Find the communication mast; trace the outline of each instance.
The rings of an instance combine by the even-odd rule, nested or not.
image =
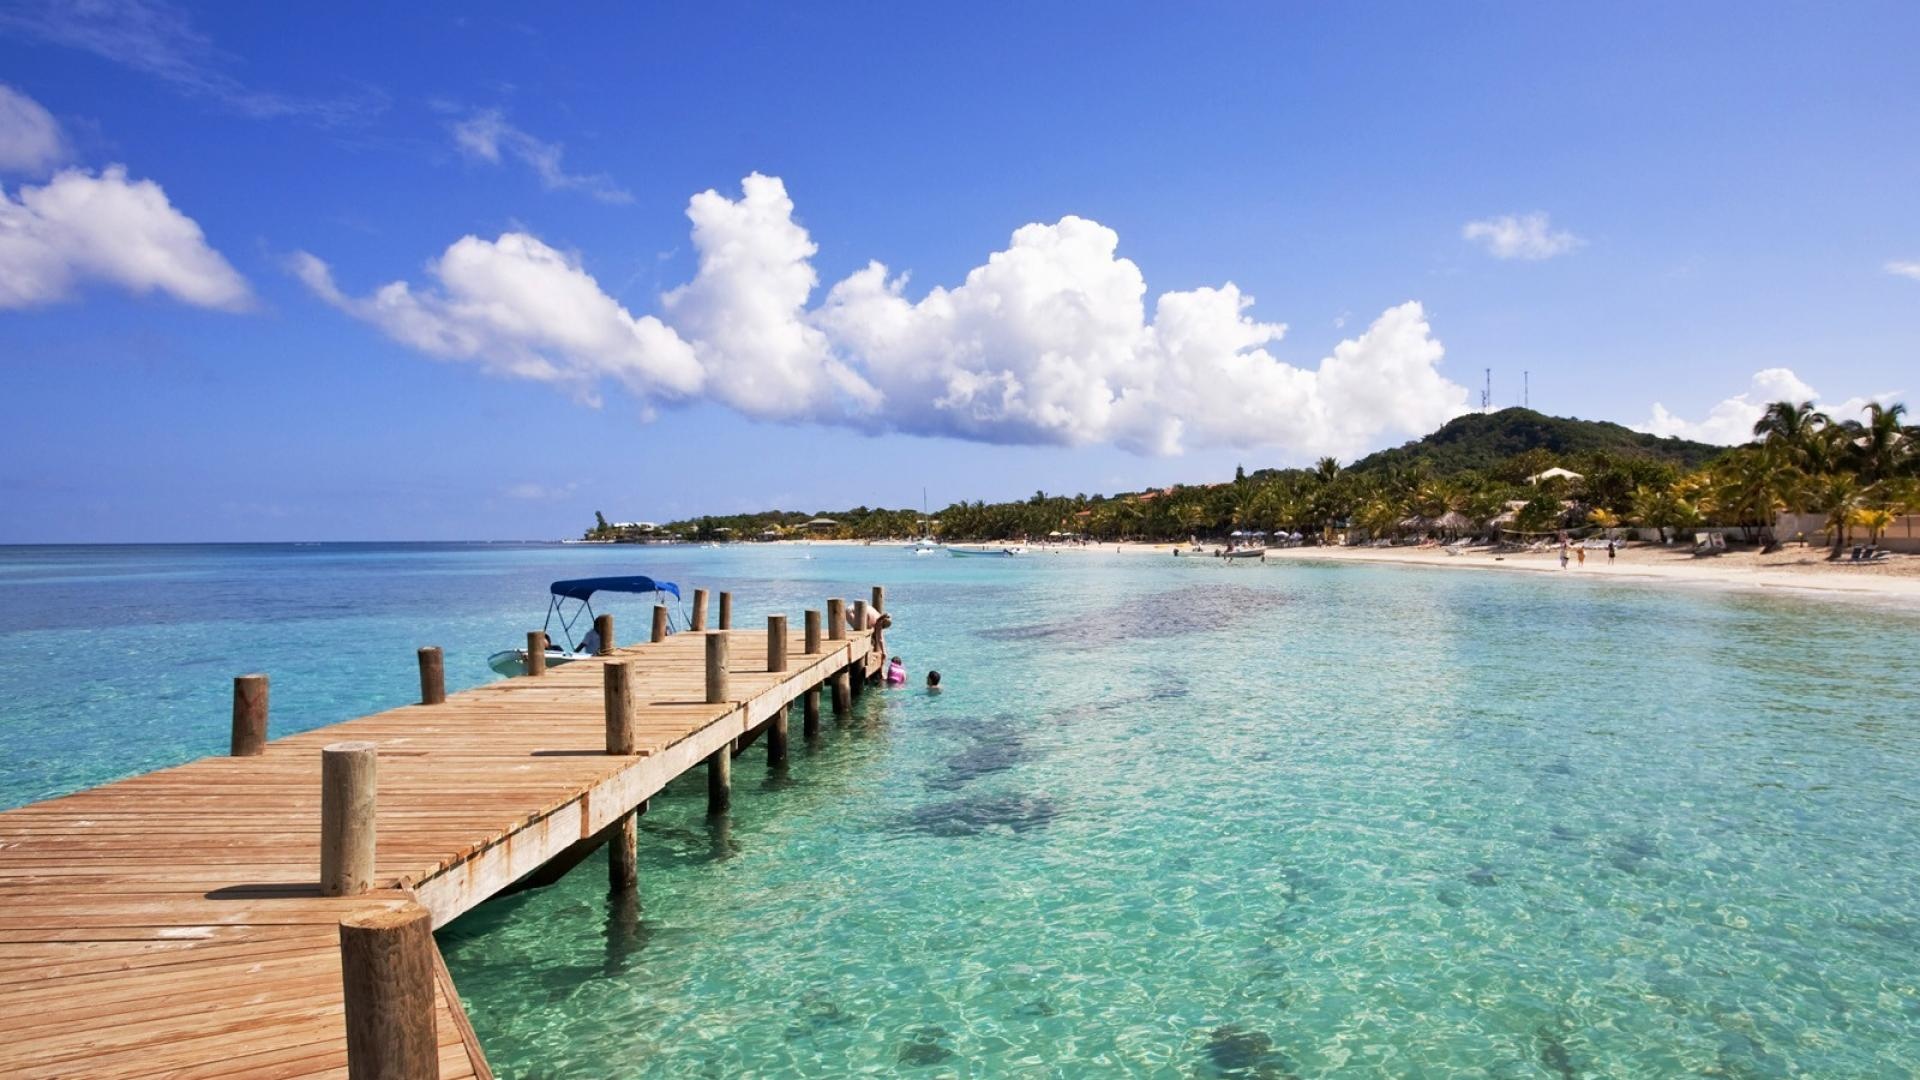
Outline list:
[[[1523,408],[1530,407],[1529,396],[1529,380],[1530,372],[1523,370]]]
[[[1482,414],[1491,412],[1491,368],[1484,369],[1485,382],[1480,402]]]

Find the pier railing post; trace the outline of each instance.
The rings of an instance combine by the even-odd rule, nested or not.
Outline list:
[[[544,631],[530,631],[527,635],[525,673],[530,676],[540,676],[545,674],[546,668],[545,652],[547,645],[547,636]]]
[[[631,664],[626,661],[610,661],[603,666],[606,750],[609,755],[630,755],[637,752]],[[617,822],[610,838],[609,878],[611,887],[617,890],[628,890],[637,884],[637,818],[641,810],[637,808],[622,815]]]
[[[706,627],[706,620],[708,604],[708,591],[703,588],[695,588],[694,593],[690,630],[697,632],[704,631]]]
[[[826,615],[829,640],[836,641],[846,640],[847,634],[844,600],[837,598],[830,598],[827,602]]]
[[[885,586],[876,585],[871,587],[871,600],[870,607],[876,615],[885,611],[885,603],[886,591]]]
[[[230,752],[233,757],[257,756],[262,753],[268,738],[269,694],[269,677],[265,674],[248,674],[234,677]]]
[[[609,656],[613,654],[616,648],[615,637],[615,626],[613,614],[605,613],[597,616],[594,621],[594,626],[599,638],[597,656]]]
[[[815,609],[807,609],[804,614],[804,652],[808,655],[816,655],[820,653],[821,633],[821,612]]]
[[[372,886],[375,868],[376,832],[377,750],[373,742],[352,741],[329,744],[322,748],[322,779],[320,865],[321,892],[326,896],[346,896],[367,892]]]
[[[866,680],[866,667],[865,658],[861,657],[849,666],[850,692],[856,697],[864,692]],[[866,600],[859,600],[853,605],[852,627],[854,631],[863,635],[869,630],[871,617]]]
[[[651,641],[655,643],[664,641],[667,635],[668,625],[668,609],[664,604],[654,605],[651,637]]]
[[[767,668],[770,673],[781,673],[787,671],[788,621],[786,615],[769,615],[767,622]],[[788,757],[789,739],[788,706],[782,705],[770,719],[767,732],[767,749],[769,766],[783,765]]]
[[[727,632],[711,632],[705,638],[705,648],[706,702],[710,704],[724,703],[730,700],[730,640]]]
[[[611,661],[603,665],[606,753],[614,755],[630,755],[637,751],[637,739],[630,663],[626,661]]]
[[[444,704],[446,695],[445,686],[443,650],[435,645],[418,648],[418,659],[421,693],[421,704],[426,705]]]
[[[730,641],[727,632],[711,632],[705,638],[706,677],[706,701],[710,704],[724,703],[730,700],[729,666],[730,662]],[[710,815],[724,814],[730,806],[732,744],[730,740],[711,754],[707,760],[708,780],[708,806]]]
[[[434,985],[434,946],[429,911],[414,902],[393,911],[383,908],[348,915],[339,925],[341,971],[347,1042],[347,1066],[350,1080],[435,1080],[439,1074]]]
[[[730,591],[722,591],[719,595],[719,605],[718,628],[722,630],[728,630],[732,628],[732,595]]]

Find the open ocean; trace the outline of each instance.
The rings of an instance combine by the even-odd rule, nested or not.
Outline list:
[[[647,548],[493,544],[0,547],[0,807],[225,750],[232,674],[269,671],[276,736],[413,700],[416,645],[443,645],[450,690],[493,679],[484,659],[540,625],[549,579],[630,572],[734,592],[739,625],[885,584],[914,688],[868,692],[853,716],[771,776],[758,745],[736,763],[733,814],[709,823],[697,769],[641,818],[639,910],[609,903],[603,856],[552,887],[486,905],[440,933],[442,948],[497,1072],[510,1077],[911,1074],[985,1076],[1906,1076],[1920,1059],[1920,614],[1797,598],[1601,582],[1602,567],[1554,575],[1140,558],[951,559],[884,547]],[[643,631],[646,604],[612,600],[624,638]],[[917,688],[929,665],[947,677],[941,696]]]

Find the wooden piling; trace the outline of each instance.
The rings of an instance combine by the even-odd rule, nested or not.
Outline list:
[[[658,643],[663,641],[667,638],[669,612],[667,607],[663,604],[654,606],[651,635],[651,642]]]
[[[436,646],[418,648],[418,659],[421,693],[421,705],[443,705],[446,699],[443,650]]]
[[[732,595],[730,591],[722,591],[719,595],[719,605],[718,628],[722,630],[728,630],[732,628]]]
[[[269,677],[265,674],[249,674],[234,677],[233,692],[230,751],[231,756],[238,757],[256,756],[262,753],[268,740],[269,694]]]
[[[769,616],[767,622],[767,669],[769,673],[779,673],[788,670],[787,648],[788,618],[783,614]],[[776,767],[786,763],[789,753],[789,708],[783,705],[777,709],[768,722],[767,735],[768,765]]]
[[[609,838],[609,883],[611,888],[625,892],[633,889],[638,883],[637,856],[638,818],[641,811],[637,809],[625,814],[617,821]]]
[[[704,631],[706,627],[706,620],[708,604],[708,591],[703,588],[695,588],[694,593],[690,630],[697,632]]]
[[[329,744],[322,748],[320,875],[321,890],[324,896],[347,896],[366,892],[372,887],[375,867],[376,829],[377,749],[373,742],[354,741]]]
[[[864,600],[859,600],[854,603],[852,610],[851,627],[856,632],[864,632],[870,628],[868,603]]]
[[[820,688],[816,685],[806,690],[803,695],[803,736],[810,740],[818,737],[820,729]]]
[[[636,752],[638,742],[635,721],[631,664],[626,661],[610,661],[603,665],[606,753],[614,755],[629,755]]]
[[[834,641],[846,640],[847,634],[844,600],[837,598],[830,598],[827,602],[826,615],[828,631],[828,639]]]
[[[726,632],[711,632],[706,638],[705,649],[706,701],[709,705],[730,701],[730,640]]]
[[[786,614],[767,616],[767,671],[771,673],[787,671],[788,666],[787,656],[788,648],[788,620]]]
[[[615,628],[613,615],[609,613],[604,613],[597,616],[594,621],[594,625],[599,637],[599,645],[596,654],[600,656],[611,656],[615,650]]]
[[[545,652],[547,644],[547,636],[544,631],[530,631],[527,635],[526,660],[525,667],[527,676],[540,676],[545,674],[546,668]]]
[[[804,652],[808,655],[817,655],[821,648],[821,614],[819,610],[809,609],[804,612]]]
[[[726,813],[730,807],[730,794],[731,790],[730,771],[732,756],[731,744],[723,746],[708,756],[707,763],[708,793],[708,815],[720,815]]]
[[[349,1080],[438,1080],[439,1060],[434,989],[435,951],[429,911],[410,902],[397,910],[381,908],[349,914],[339,925],[341,971],[347,1041],[347,1065]]]
[[[849,667],[837,671],[830,679],[832,708],[836,717],[844,718],[850,711],[852,700]]]
[[[871,596],[870,607],[876,617],[885,611],[886,590],[884,585],[876,585],[871,587]]]

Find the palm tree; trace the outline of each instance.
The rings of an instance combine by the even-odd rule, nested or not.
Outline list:
[[[1861,503],[1862,489],[1856,478],[1850,475],[1835,473],[1818,478],[1812,491],[1815,508],[1826,515],[1826,525],[1833,537],[1830,558],[1837,560],[1846,542],[1847,527],[1851,523],[1852,513]]]
[[[1763,415],[1753,426],[1754,437],[1769,446],[1783,448],[1797,465],[1801,463],[1818,432],[1831,424],[1830,416],[1816,410],[1813,402],[1778,401],[1768,405]]]
[[[1904,458],[1911,453],[1911,445],[1900,422],[1906,411],[1905,404],[1884,405],[1874,402],[1867,405],[1868,419],[1854,440],[1854,453],[1863,480],[1870,483],[1895,475]]]

